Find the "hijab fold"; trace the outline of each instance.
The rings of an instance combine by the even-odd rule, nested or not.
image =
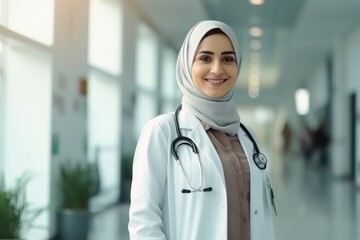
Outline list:
[[[214,99],[207,96],[200,92],[195,86],[192,80],[191,71],[193,61],[197,48],[205,34],[212,29],[218,28],[224,32],[229,38],[232,43],[235,52],[238,68],[238,74],[240,70],[241,60],[240,48],[238,40],[232,29],[224,23],[218,21],[207,20],[198,23],[189,31],[180,50],[177,61],[176,72],[177,83],[183,95],[182,100],[183,108],[188,110],[201,120],[209,124],[214,128],[223,131],[228,134],[233,136],[237,134],[240,126],[240,119],[233,98],[233,92],[232,90],[225,94],[223,97]]]

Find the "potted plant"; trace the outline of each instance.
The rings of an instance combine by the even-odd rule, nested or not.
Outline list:
[[[27,202],[25,196],[26,187],[30,179],[30,175],[25,174],[18,179],[14,187],[10,188],[6,187],[3,180],[0,179],[0,239],[21,239],[21,234],[23,233],[31,227],[33,222],[37,216],[41,213],[42,209],[30,209],[30,206]]]
[[[121,185],[121,198],[122,202],[126,202],[130,201],[130,193],[132,178],[132,173],[133,159],[134,155],[129,153],[125,154],[123,154],[121,160],[122,165],[121,166],[121,180],[122,178]]]
[[[97,178],[95,164],[87,162],[79,162],[77,163],[61,165],[60,172],[61,205],[61,206],[57,216],[57,226],[59,238],[63,240],[83,240],[87,239],[91,218],[91,213],[89,207],[90,199],[94,194]]]

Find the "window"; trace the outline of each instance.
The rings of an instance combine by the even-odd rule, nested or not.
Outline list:
[[[49,46],[53,44],[54,13],[54,0],[3,0],[0,5],[1,18],[1,24],[5,26],[11,30]]]
[[[156,38],[153,32],[145,25],[140,25],[138,33],[138,39],[136,53],[136,77],[137,85],[141,88],[145,90],[154,91],[156,90],[158,86],[157,78],[158,60],[157,56],[158,52],[158,43]]]
[[[161,112],[163,112],[174,111],[178,102],[176,97],[177,95],[177,91],[176,93],[177,86],[175,70],[176,66],[176,56],[173,50],[169,48],[165,48],[162,54],[161,62],[162,64],[161,89],[161,95],[162,99],[161,104]]]
[[[110,0],[90,0],[89,41],[89,51],[88,60],[91,65],[97,68],[99,68],[112,74],[117,75],[121,74],[121,58],[122,54],[121,52],[122,40],[121,35],[122,31],[121,16],[121,10],[120,1]]]
[[[140,25],[138,33],[138,39],[136,53],[136,73],[137,91],[135,111],[135,132],[137,136],[139,135],[143,126],[146,122],[157,114],[158,86],[157,76],[158,62],[158,41],[152,31],[148,27],[144,25]]]
[[[88,131],[89,129],[88,144],[89,156],[90,160],[97,160],[99,164],[99,167],[101,182],[100,190],[104,192],[119,187],[119,181],[118,176],[120,176],[119,169],[119,149],[120,113],[120,105],[118,81],[101,73],[95,71],[91,71],[89,81],[88,108]]]
[[[29,182],[26,195],[29,203],[35,207],[42,207],[49,206],[50,202],[50,163],[49,159],[50,155],[51,93],[51,86],[52,66],[51,57],[49,54],[13,41],[8,41],[2,48],[6,54],[6,66],[4,70],[6,73],[6,79],[2,79],[5,83],[2,92],[4,92],[4,112],[2,121],[4,125],[3,148],[3,158],[5,182],[10,185],[20,176],[25,172],[28,172],[35,177]],[[34,224],[40,226],[48,227],[49,219],[48,211],[39,217]]]

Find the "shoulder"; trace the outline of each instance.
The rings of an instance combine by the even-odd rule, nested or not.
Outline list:
[[[172,122],[174,121],[174,112],[169,112],[157,116],[153,118],[146,123],[146,125],[160,126],[160,127],[168,125]]]
[[[173,125],[174,125],[174,112],[170,112],[166,113],[159,115],[148,121],[146,123],[143,128],[143,131],[149,130],[152,131],[161,131],[165,133],[167,133],[171,130]]]

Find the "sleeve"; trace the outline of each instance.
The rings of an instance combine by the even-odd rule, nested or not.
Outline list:
[[[131,240],[165,240],[166,237],[163,231],[162,210],[166,185],[167,167],[168,140],[165,134],[161,128],[158,121],[152,120],[146,124],[142,131],[135,151],[133,167],[133,177],[131,191],[131,201],[129,213],[129,224],[128,226]]]

